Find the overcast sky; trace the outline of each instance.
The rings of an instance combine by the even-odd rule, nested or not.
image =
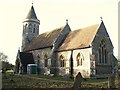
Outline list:
[[[65,25],[66,23],[66,19],[68,19],[68,22],[72,30],[76,30],[77,29],[86,27],[90,25],[96,24],[101,22],[100,18],[102,15],[103,20],[108,32],[114,46],[114,50],[115,56],[119,56],[117,55],[118,53],[118,1],[116,0],[71,0],[33,0],[33,4],[37,17],[40,21],[40,27],[39,29],[40,33],[60,27]],[[2,52],[8,56],[9,57],[8,59],[10,63],[15,64],[15,61],[17,53],[18,48],[21,47],[22,39],[22,23],[23,19],[27,16],[29,10],[32,4],[32,0],[1,0],[0,3],[0,52]]]

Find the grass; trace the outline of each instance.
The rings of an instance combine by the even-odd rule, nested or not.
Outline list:
[[[14,75],[13,78],[13,82],[10,81],[10,77],[11,76],[7,75],[7,78],[3,78],[3,88],[14,88],[12,87],[17,88],[59,88],[63,87],[67,88],[68,87],[72,87],[73,84],[68,82],[60,81],[58,83],[58,80],[47,79],[45,78],[40,78],[36,75],[37,76],[31,75],[33,76],[27,75]]]
[[[75,80],[73,79],[66,78],[62,76],[55,76],[43,75],[30,74],[28,75],[23,75],[26,76],[39,78],[49,79],[54,80],[65,81],[69,81],[73,82]]]
[[[28,75],[24,75],[25,76],[33,77],[40,78],[49,79],[63,81],[69,81],[67,82],[71,81],[69,82],[74,82],[74,79],[71,79],[67,77],[67,78],[62,77],[64,76],[53,76],[53,77],[46,75],[38,75],[34,74],[30,74]],[[83,80],[83,82],[92,83],[97,83],[104,82],[108,80],[108,78],[103,78],[101,79],[97,78],[99,79],[92,78],[94,79],[88,79],[90,78]],[[23,75],[22,75],[22,76],[23,76]]]
[[[74,80],[72,79],[67,79],[67,80],[60,76],[56,77],[53,77],[45,75],[15,75],[7,74],[5,78],[3,74],[3,78],[2,83],[3,88],[72,88],[73,84],[74,84]],[[95,88],[107,88],[107,79],[88,79],[85,81],[83,81],[82,86],[82,88],[90,87]]]

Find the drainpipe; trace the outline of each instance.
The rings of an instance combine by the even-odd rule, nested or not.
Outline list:
[[[70,78],[71,78],[75,77],[73,75],[74,70],[73,69],[73,50],[71,51],[70,62]]]

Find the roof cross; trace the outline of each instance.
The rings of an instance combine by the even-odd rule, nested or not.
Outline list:
[[[101,21],[103,21],[102,15],[100,18],[101,18]]]
[[[68,19],[66,19],[66,24],[68,24]]]
[[[33,0],[32,1],[32,7],[33,5]]]

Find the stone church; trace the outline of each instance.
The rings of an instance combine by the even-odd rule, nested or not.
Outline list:
[[[42,74],[47,74],[62,75],[62,76],[66,75],[75,76],[80,72],[81,72],[82,76],[86,78],[95,77],[103,77],[115,72],[117,64],[117,60],[114,55],[113,52],[114,47],[113,46],[106,28],[104,23],[101,19],[101,23],[99,24],[92,25],[87,27],[72,31],[69,25],[67,19],[66,21],[66,25],[47,32],[43,33],[39,35],[39,30],[40,20],[37,18],[33,5],[32,5],[28,14],[26,18],[24,19],[23,24],[22,45],[22,51],[18,50],[17,56],[16,59],[16,73],[27,73],[27,65],[30,64],[37,64],[37,73]]]

